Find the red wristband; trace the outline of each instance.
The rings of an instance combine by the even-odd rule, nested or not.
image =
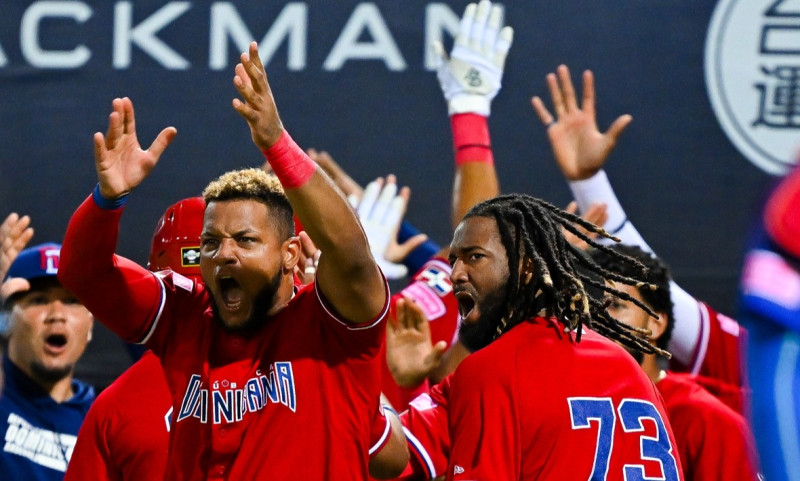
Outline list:
[[[317,168],[317,164],[312,160],[308,156],[293,140],[285,129],[277,142],[267,150],[262,151],[284,188],[289,189],[297,188],[305,184],[313,175]]]
[[[453,137],[456,167],[468,162],[482,162],[490,164],[494,163],[490,140],[487,118],[478,114],[470,113],[456,114],[451,116],[451,125]]]

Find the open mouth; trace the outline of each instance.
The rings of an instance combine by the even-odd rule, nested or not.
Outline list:
[[[468,293],[464,291],[459,291],[455,296],[457,301],[459,313],[462,319],[466,319],[473,311],[475,307],[476,303],[472,296]]]
[[[63,334],[51,334],[45,337],[45,344],[50,350],[55,351],[60,351],[66,346],[67,342],[67,337]]]
[[[220,289],[221,300],[226,310],[232,311],[237,309],[241,306],[244,296],[244,290],[238,282],[230,276],[221,276],[218,281]]]

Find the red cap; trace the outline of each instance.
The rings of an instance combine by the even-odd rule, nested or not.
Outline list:
[[[202,231],[205,202],[201,196],[184,199],[169,207],[159,221],[154,234],[147,268],[153,272],[170,269],[182,275],[202,283],[200,268],[200,236]]]

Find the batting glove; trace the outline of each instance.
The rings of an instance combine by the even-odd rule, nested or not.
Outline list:
[[[435,42],[432,46],[438,59],[437,76],[448,105],[449,114],[475,113],[488,117],[490,113],[490,104],[501,88],[501,83],[505,61],[513,39],[513,29],[508,26],[503,27],[503,11],[500,5],[493,5],[487,0],[482,0],[479,4],[471,3],[467,7],[461,21],[459,32],[454,41],[454,47],[449,58],[441,42]]]
[[[397,194],[397,185],[393,182],[388,182],[384,185],[376,180],[368,184],[359,202],[354,195],[347,198],[356,210],[368,240],[372,254],[387,279],[398,279],[407,275],[408,271],[406,265],[390,262],[385,258],[385,254],[391,242],[395,239],[400,226],[405,209],[405,199]]]

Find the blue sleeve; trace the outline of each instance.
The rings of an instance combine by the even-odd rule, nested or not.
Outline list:
[[[421,245],[416,248],[403,260],[403,264],[409,269],[409,274],[412,275],[421,269],[425,263],[437,254],[441,249],[441,247],[429,239]],[[403,221],[398,234],[398,242],[402,243],[414,236],[422,233],[407,221]]]

